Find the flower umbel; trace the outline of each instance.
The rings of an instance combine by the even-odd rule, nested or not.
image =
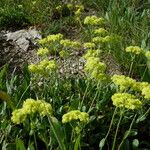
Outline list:
[[[112,97],[113,105],[117,106],[115,107],[120,107],[120,108],[122,107],[133,110],[135,109],[139,109],[142,105],[142,102],[133,95],[132,94],[124,93],[115,93]]]
[[[98,17],[94,15],[92,16],[87,16],[84,20],[84,24],[91,25],[100,25],[104,24],[104,18],[98,18]]]
[[[127,77],[123,75],[113,75],[113,77],[111,78],[115,85],[119,86],[121,92],[122,91],[123,91],[131,87],[133,87],[134,84],[135,86],[136,80],[133,79],[129,77]]]
[[[126,52],[130,52],[138,55],[139,54],[143,52],[143,49],[138,46],[130,46],[126,48]]]
[[[40,48],[39,50],[38,48],[37,55],[42,56],[44,56],[48,54],[49,52],[50,51],[46,48]]]
[[[82,112],[78,110],[73,110],[63,115],[62,119],[62,123],[65,123],[70,122],[74,120],[80,120],[80,122],[85,122],[86,124],[89,120],[89,114],[85,112]]]
[[[106,68],[106,67],[105,63],[99,61],[101,60],[97,57],[89,57],[86,62],[85,66],[84,70],[85,68],[85,71],[89,73],[91,78],[98,80],[105,80],[106,78],[105,72]]]
[[[32,64],[28,66],[29,71],[33,73],[37,73],[43,75],[47,74],[52,71],[54,71],[57,67],[56,62],[53,60],[43,59],[45,60],[43,60],[37,64]]]
[[[44,116],[48,115],[52,115],[52,109],[51,104],[48,103],[42,100],[26,99],[26,101],[24,101],[23,106],[21,109],[17,109],[12,112],[12,116],[11,119],[13,123],[18,124],[22,123],[26,120],[27,116],[28,115],[29,115],[33,114],[38,113],[42,116],[44,117]]]

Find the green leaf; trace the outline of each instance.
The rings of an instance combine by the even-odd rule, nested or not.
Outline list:
[[[102,149],[105,143],[105,138],[104,138],[100,141],[99,146],[99,148]]]
[[[4,65],[4,66],[0,68],[0,89],[1,91],[4,87],[4,79],[6,76],[7,72],[8,64]]]
[[[127,130],[124,135],[127,139],[128,136],[136,136],[138,134],[137,131],[133,130],[129,131],[130,130]]]
[[[146,116],[142,116],[141,118],[141,116],[136,120],[136,124],[137,123],[144,121],[146,118]]]
[[[28,150],[35,150],[33,143],[30,143],[29,148],[28,146]]]
[[[78,109],[80,101],[79,100],[76,100],[72,101],[70,106],[70,110],[74,110]]]
[[[138,150],[139,142],[139,140],[138,139],[134,139],[132,143],[133,150]]]
[[[80,145],[80,135],[79,135],[75,142],[74,149],[74,150],[78,150]]]
[[[25,145],[24,147],[24,142],[20,139],[16,138],[16,150],[26,150]]]
[[[122,145],[120,150],[130,150],[129,142],[130,141],[126,139]]]
[[[48,117],[49,121],[52,131],[53,132],[58,143],[61,150],[66,150],[65,143],[64,145],[65,135],[62,127],[58,121],[55,117],[49,117],[49,119]]]

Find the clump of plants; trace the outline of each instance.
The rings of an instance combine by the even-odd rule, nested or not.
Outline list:
[[[85,38],[77,40],[66,39],[61,33],[51,34],[38,41],[39,47],[37,54],[38,63],[29,64],[25,70],[23,79],[19,82],[17,77],[12,75],[11,80],[4,82],[6,74],[5,67],[0,73],[0,86],[2,90],[0,92],[0,97],[3,101],[1,106],[2,110],[0,117],[2,118],[1,127],[3,136],[0,144],[7,149],[13,148],[20,149],[47,149],[75,150],[82,149],[112,149],[112,150],[148,148],[150,143],[146,140],[144,145],[140,137],[140,128],[142,123],[147,120],[150,110],[150,83],[143,80],[143,78],[134,78],[133,73],[134,63],[138,69],[139,64],[135,63],[135,59],[141,55],[145,60],[148,69],[149,71],[149,52],[138,46],[132,45],[125,48],[123,52],[130,55],[130,65],[126,74],[116,74],[112,75],[108,73],[106,64],[103,58],[103,54],[112,54],[115,47],[119,47],[122,37],[110,32],[107,20],[105,18],[93,15],[83,18],[78,18],[79,24],[83,32]],[[83,73],[79,76],[73,74],[69,75],[62,71],[65,67],[64,62],[68,62],[77,57],[83,60]],[[80,12],[81,6],[76,11],[76,6],[67,4],[68,9],[72,9],[76,16]],[[62,11],[61,6],[57,6],[57,10]],[[145,125],[145,129],[149,129],[149,125]]]
[[[10,6],[0,7],[0,27],[3,28],[12,28],[16,29],[17,28],[21,28],[25,27],[30,24],[29,20],[28,20],[25,12],[21,5],[16,5],[18,6],[14,6],[8,7]]]

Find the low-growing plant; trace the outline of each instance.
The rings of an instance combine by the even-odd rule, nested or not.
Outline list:
[[[122,61],[125,56],[129,58],[121,62],[126,64],[126,60],[130,61],[129,65],[125,66],[126,74],[109,74],[107,66],[103,58],[103,54],[111,54],[116,55],[117,50],[122,50],[122,45],[124,41],[122,37],[111,30],[111,24],[109,24],[108,18],[99,17],[94,15],[84,17],[84,19],[80,16],[78,22],[81,28],[83,34],[82,39],[75,40],[67,39],[64,35],[59,33],[55,34],[51,34],[38,41],[39,47],[37,51],[37,56],[38,62],[30,64],[24,68],[24,76],[21,78],[12,74],[11,78],[7,79],[6,69],[5,65],[0,72],[0,98],[2,101],[0,117],[1,119],[0,131],[2,136],[0,144],[3,149],[47,149],[75,150],[82,149],[131,149],[150,148],[148,138],[144,140],[140,137],[142,130],[149,130],[149,123],[148,121],[150,109],[149,105],[150,95],[150,83],[145,81],[145,74],[149,75],[149,61],[149,52],[147,48],[130,43],[130,45],[125,44],[123,52],[119,52]],[[134,78],[140,64],[144,64],[148,69],[144,66],[145,72],[141,72],[140,77]],[[76,62],[77,71],[73,73],[71,64],[68,68],[72,61]],[[61,19],[63,16],[62,7],[58,5],[56,10],[60,11]],[[148,123],[142,127],[144,122]],[[79,10],[71,11],[74,13]],[[68,14],[72,16],[74,14]]]

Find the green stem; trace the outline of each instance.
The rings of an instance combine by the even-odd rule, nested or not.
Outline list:
[[[141,78],[141,81],[143,81],[145,75],[147,70],[149,69],[146,67],[143,74]]]
[[[34,136],[35,148],[37,150],[38,150],[36,138],[35,133],[34,131],[33,137]]]
[[[124,142],[124,140],[128,137],[130,133],[134,122],[137,115],[136,113],[131,123],[128,131],[127,134],[125,134],[118,148],[118,150],[120,150],[121,147]]]
[[[130,76],[133,68],[134,60],[136,56],[135,54],[132,58],[132,59],[129,71],[128,76]]]
[[[146,110],[145,114],[144,114],[137,120],[140,120],[148,114],[150,110],[150,106],[147,111]]]
[[[80,17],[78,21],[81,28],[80,29],[80,30],[84,29],[84,28],[82,24]]]
[[[90,83],[88,80],[87,86],[84,93],[80,106],[80,109],[82,107],[83,103],[84,100],[88,90]]]
[[[31,85],[31,83],[30,83],[25,90],[21,96],[16,107],[16,109],[19,105],[23,97]]]
[[[114,119],[117,109],[117,107],[116,107],[113,114],[109,128],[107,133],[104,139],[104,145],[105,143],[105,142],[110,132],[111,128],[113,124]],[[99,149],[102,150],[102,147]]]
[[[66,150],[65,146],[63,144],[60,140],[56,132],[52,122],[51,121],[51,120],[48,116],[48,120],[50,124],[52,130],[55,136],[55,138],[56,138],[61,150]]]
[[[71,136],[70,140],[71,139],[70,141],[73,141],[74,133],[74,131],[72,130]],[[72,144],[70,144],[69,149],[70,150],[72,150]],[[70,125],[72,128],[73,129],[75,128],[73,126],[70,122]]]
[[[97,87],[97,91],[93,99],[88,112],[89,113],[93,105],[96,98],[100,91],[99,88],[100,87],[101,89],[100,82],[98,82]]]
[[[123,114],[124,111],[121,111],[120,113],[120,117],[118,122],[115,134],[113,143],[112,150],[115,150],[116,139],[117,137],[118,131],[121,121]]]

